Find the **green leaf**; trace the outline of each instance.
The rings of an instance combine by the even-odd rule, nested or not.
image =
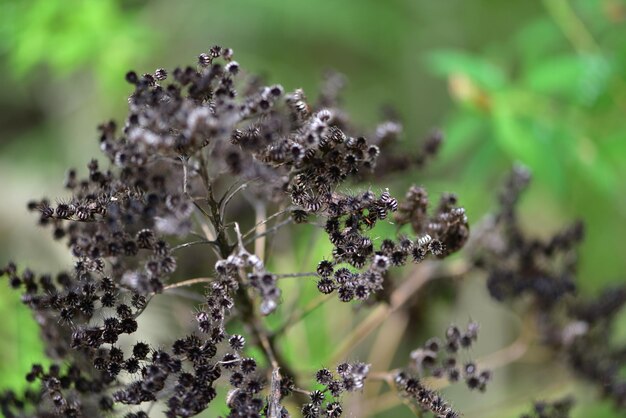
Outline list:
[[[506,83],[506,76],[501,68],[485,59],[459,51],[447,50],[449,51],[441,50],[429,54],[427,58],[427,65],[435,74],[446,77],[455,74],[464,74],[481,87],[491,90],[501,89]]]
[[[25,389],[28,385],[24,377],[31,369],[32,364],[37,363],[46,365],[50,362],[44,354],[44,345],[41,339],[39,327],[29,310],[21,303],[19,292],[10,288],[3,282],[0,291],[0,315],[6,319],[0,330],[0,338],[4,341],[10,341],[10,344],[4,344],[0,345],[0,384],[0,390],[8,388],[18,391]]]
[[[588,138],[583,136],[578,138],[575,146],[572,150],[574,157],[575,165],[573,169],[583,174],[590,184],[594,189],[611,196],[617,192],[618,180],[616,171],[611,165],[610,160],[603,158],[596,145]]]
[[[556,134],[551,126],[527,115],[523,115],[516,111],[513,105],[514,99],[508,95],[495,95],[494,100],[493,113],[493,127],[496,140],[504,151],[514,160],[519,160],[530,168],[539,181],[549,183],[554,193],[563,196],[566,184],[562,158],[555,140]]]
[[[470,147],[472,147],[487,124],[487,122],[483,116],[477,113],[468,110],[456,112],[444,123],[445,129],[445,138],[440,155],[442,161],[448,161],[460,155],[467,153]]]
[[[575,55],[563,55],[546,59],[533,66],[525,76],[523,81],[523,85],[536,92],[544,94],[562,94],[573,97],[578,93],[581,81],[584,73],[583,64],[579,56]]]
[[[524,25],[520,31],[514,38],[513,42],[515,49],[521,51],[521,62],[527,67],[536,65],[560,49],[568,44],[561,31],[551,19],[545,16],[542,16]]]
[[[589,106],[595,103],[598,98],[609,89],[611,80],[614,74],[614,69],[611,61],[599,54],[587,54],[581,56],[582,72],[577,98],[579,103]]]

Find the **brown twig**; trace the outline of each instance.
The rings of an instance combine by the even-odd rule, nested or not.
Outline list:
[[[402,311],[398,311],[390,316],[389,320],[391,323],[389,326],[381,328],[371,349],[368,361],[373,367],[381,370],[388,370],[399,347],[402,338],[408,325],[409,319],[408,314]],[[379,393],[382,383],[383,382],[373,382],[365,387],[365,391],[367,398],[374,397]]]
[[[261,221],[267,217],[267,210],[266,206],[263,202],[257,201],[254,206],[255,212],[256,231],[255,238],[254,242],[255,254],[260,260],[265,260],[265,248],[266,240],[265,235],[267,228],[267,224]]]
[[[209,283],[214,281],[216,279],[212,278],[204,277],[202,278],[198,278],[190,279],[164,286],[163,291],[167,291],[168,290],[178,288],[180,287],[191,286],[198,283]]]

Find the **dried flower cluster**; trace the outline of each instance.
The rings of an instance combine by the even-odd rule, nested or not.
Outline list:
[[[626,286],[622,285],[607,288],[595,298],[590,298],[578,293],[576,284],[577,248],[583,237],[583,226],[581,222],[577,222],[546,240],[528,237],[523,231],[518,218],[515,205],[521,193],[529,183],[530,173],[522,167],[516,167],[507,180],[500,196],[500,210],[493,219],[488,220],[481,248],[475,253],[476,265],[488,272],[488,289],[496,300],[516,299],[528,294],[528,310],[533,315],[543,343],[554,350],[580,376],[597,385],[602,396],[611,398],[618,409],[626,409],[626,381],[620,372],[625,363],[624,345],[615,342],[613,335],[616,317],[626,304]],[[536,411],[537,416],[559,417],[567,415],[573,403],[569,397],[566,403],[556,403],[554,407],[542,407]]]
[[[515,206],[520,194],[530,181],[530,174],[524,167],[516,167],[510,175],[500,196],[501,208],[494,221],[494,228],[501,228],[502,240],[492,240],[492,245],[488,247],[491,257],[481,259],[489,273],[487,286],[492,296],[499,300],[516,297],[529,293],[540,307],[547,310],[567,295],[575,291],[574,281],[577,258],[575,252],[571,251],[583,238],[583,224],[578,222],[561,232],[554,235],[549,241],[545,242],[525,236],[516,216]]]
[[[398,371],[394,376],[394,381],[398,389],[402,394],[415,402],[422,411],[430,412],[439,418],[456,418],[460,416],[438,393],[424,385],[420,380],[426,377],[434,377],[440,379],[445,379],[450,383],[456,383],[462,378],[470,389],[477,389],[482,392],[486,390],[486,386],[491,378],[491,372],[487,370],[479,371],[476,363],[470,361],[460,365],[458,359],[459,350],[468,350],[476,340],[478,335],[479,325],[475,322],[470,322],[464,332],[455,325],[450,325],[446,331],[445,340],[434,337],[426,341],[423,346],[412,351],[410,355],[412,361],[406,369]]]
[[[43,199],[29,203],[42,225],[51,229],[54,238],[65,243],[74,258],[74,267],[64,272],[39,274],[11,263],[0,271],[12,288],[19,289],[39,324],[52,366],[34,365],[25,378],[33,384],[24,394],[7,391],[0,395],[0,409],[5,416],[105,416],[146,417],[156,407],[168,417],[191,417],[207,409],[217,397],[223,398],[227,417],[339,417],[346,408],[344,398],[381,374],[369,373],[372,365],[355,361],[329,365],[310,376],[312,390],[305,390],[301,371],[283,358],[276,334],[268,331],[261,317],[274,314],[282,300],[281,277],[314,277],[319,292],[365,308],[382,303],[391,313],[409,298],[392,272],[408,264],[429,275],[429,263],[457,252],[469,241],[469,222],[455,195],[445,193],[432,210],[426,189],[412,185],[400,201],[386,187],[371,187],[373,181],[426,164],[437,152],[444,137],[435,130],[413,155],[396,151],[395,143],[403,129],[398,121],[382,122],[368,139],[352,126],[336,100],[343,81],[336,73],[328,76],[316,104],[308,100],[302,90],[287,92],[279,85],[267,85],[243,72],[229,49],[216,46],[198,56],[197,65],[145,74],[127,73],[126,80],[135,88],[129,99],[129,114],[120,130],[113,121],[99,125],[99,143],[107,162],[91,160],[84,179],[71,169],[64,183],[72,196],[53,201]],[[499,301],[530,294],[539,316],[546,345],[565,353],[575,371],[595,382],[622,408],[626,408],[626,384],[620,376],[623,348],[603,345],[611,331],[614,317],[626,300],[624,287],[589,301],[575,297],[575,246],[583,237],[579,223],[545,242],[526,238],[516,219],[515,203],[530,177],[520,168],[510,178],[500,200],[502,208],[471,253],[476,268],[488,271],[488,290]],[[443,339],[433,338],[412,352],[407,368],[386,372],[385,379],[414,408],[440,418],[461,416],[428,383],[428,379],[465,382],[469,389],[485,390],[492,374],[472,361],[461,364],[458,354],[475,343],[479,324],[471,322],[463,329],[450,325]],[[140,339],[138,318],[157,295],[201,283],[206,285],[196,308],[193,329],[173,336],[170,345],[155,346]],[[288,225],[296,229],[304,223],[321,228],[333,250],[308,273],[279,274],[270,270],[264,240]],[[396,235],[380,237],[371,230],[381,221],[396,224]],[[201,263],[185,251],[194,245],[206,249]],[[249,215],[240,208],[244,196],[258,218],[250,226]],[[555,416],[563,407],[544,406],[535,416]],[[251,346],[261,357],[251,358]]]
[[[460,350],[468,350],[477,339],[479,325],[475,322],[470,322],[463,333],[456,325],[451,325],[446,331],[445,342],[436,337],[431,338],[421,347],[416,349],[411,352],[412,367],[420,377],[431,376],[438,378],[445,378],[452,382],[457,382],[462,378],[470,389],[477,389],[484,391],[492,373],[487,370],[479,372],[476,363],[468,362],[462,365],[458,363],[457,358]]]
[[[303,417],[310,418],[315,418],[324,416],[329,417],[338,417],[342,415],[343,409],[340,401],[338,401],[344,392],[352,392],[361,390],[364,386],[364,382],[369,372],[370,365],[362,363],[341,363],[336,368],[336,374],[327,369],[321,369],[316,372],[315,377],[317,383],[322,386],[322,390],[315,390],[309,393],[310,402],[303,405],[301,412]],[[326,400],[327,394],[331,396],[332,400]]]
[[[199,56],[196,67],[176,68],[170,75],[162,68],[151,74],[128,73],[125,79],[135,87],[129,101],[129,114],[120,132],[114,121],[100,125],[100,147],[108,161],[106,169],[95,159],[88,164],[88,176],[80,180],[76,170],[69,170],[65,183],[72,197],[51,202],[47,199],[30,202],[29,209],[38,212],[40,224],[52,228],[55,239],[64,240],[75,259],[73,270],[55,275],[33,273],[10,264],[3,270],[12,287],[22,289],[24,303],[32,309],[41,325],[49,356],[59,363],[47,370],[36,364],[27,380],[41,382],[41,392],[29,392],[22,398],[10,392],[2,397],[2,410],[6,416],[28,415],[27,403],[36,404],[36,413],[68,416],[97,415],[113,412],[141,417],[145,412],[124,408],[162,401],[167,416],[191,416],[203,411],[216,396],[218,383],[230,386],[227,402],[231,416],[286,414],[279,401],[290,394],[294,382],[288,377],[278,377],[281,395],[270,400],[263,395],[269,379],[254,359],[242,355],[246,338],[263,349],[272,367],[286,375],[293,374],[256,316],[272,314],[282,299],[277,275],[267,269],[262,254],[248,248],[264,235],[256,229],[243,235],[238,228],[245,220],[232,219],[229,203],[241,192],[258,206],[278,208],[268,219],[284,217],[264,234],[291,223],[325,222],[325,230],[335,249],[317,266],[318,289],[324,293],[336,292],[341,301],[364,300],[382,288],[386,272],[411,260],[419,264],[429,253],[441,257],[459,249],[467,236],[467,219],[452,197],[445,197],[434,215],[428,217],[424,204],[416,211],[411,193],[397,214],[414,225],[414,238],[386,239],[377,247],[366,232],[399,208],[398,202],[386,189],[377,195],[370,190],[350,194],[339,187],[345,181],[360,182],[373,175],[381,151],[391,146],[402,128],[397,122],[382,123],[371,141],[353,133],[346,115],[336,105],[341,80],[336,74],[329,77],[316,106],[308,102],[302,90],[287,92],[279,85],[263,86],[257,78],[243,77],[230,49],[215,47]],[[154,296],[180,284],[173,281],[182,258],[175,251],[203,243],[215,252],[214,278],[209,284],[202,305],[197,308],[195,332],[175,339],[169,347],[154,347],[140,340],[128,347],[119,343],[121,335],[138,332],[137,319]],[[311,392],[302,410],[306,416],[338,416],[342,413],[341,394],[361,390],[370,367],[360,363],[339,364],[336,376],[324,369],[317,373],[317,382],[325,388]],[[436,133],[406,165],[421,165],[435,152],[442,136]],[[235,319],[250,327],[250,337],[228,333],[226,325]],[[203,231],[198,241],[185,240],[199,230]],[[229,179],[236,186],[220,193]],[[381,161],[389,166],[392,155]]]
[[[532,412],[528,414],[523,414],[520,418],[570,418],[570,412],[573,406],[573,399],[568,397],[566,398],[557,400],[553,402],[538,401],[534,403]]]

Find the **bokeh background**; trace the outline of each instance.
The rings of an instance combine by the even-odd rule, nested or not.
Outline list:
[[[39,271],[56,271],[71,263],[63,247],[36,226],[36,219],[24,209],[29,198],[63,196],[62,180],[68,167],[81,167],[98,152],[96,124],[111,118],[123,119],[131,87],[123,80],[127,69],[145,72],[194,62],[197,54],[216,44],[232,47],[241,66],[289,89],[301,87],[313,98],[325,71],[334,68],[349,79],[343,100],[354,121],[371,130],[391,106],[404,124],[404,147],[416,147],[434,126],[442,129],[447,137],[439,159],[423,171],[410,173],[390,186],[398,196],[411,183],[423,184],[435,198],[445,191],[455,191],[474,225],[494,206],[495,190],[512,164],[519,161],[531,169],[535,180],[521,202],[524,224],[541,237],[577,219],[585,220],[588,236],[581,250],[580,287],[591,295],[606,284],[626,280],[626,191],[626,0],[445,0],[313,0],[189,0],[177,2],[162,0],[1,0],[0,5],[0,201],[0,265],[12,258]],[[465,390],[446,389],[445,393],[470,417],[515,417],[533,401],[572,393],[580,396],[576,417],[616,417],[609,403],[596,400],[594,388],[574,383],[559,359],[537,349],[498,371],[490,390],[484,395],[468,397]],[[483,333],[475,356],[486,355],[510,344],[519,332],[515,311],[489,300],[482,277],[474,277],[457,287],[427,288],[423,308],[408,324],[400,323],[406,332],[390,365],[401,366],[412,346],[451,322],[464,324],[470,317],[481,321]],[[31,361],[43,361],[34,321],[5,283],[0,286],[0,388],[20,388]],[[286,349],[288,356],[319,368],[331,351],[336,327],[349,327],[359,313],[351,313],[343,324],[331,309],[347,309],[330,304],[294,334]],[[293,237],[293,251],[278,263],[286,269],[326,256],[329,248],[321,247],[305,258],[314,236],[307,233]],[[162,309],[174,323],[184,323],[192,309],[182,303],[175,309]],[[378,416],[404,416],[409,410],[401,404],[380,411]],[[306,298],[306,291],[296,284],[298,297]],[[626,338],[626,318],[618,335]],[[152,321],[160,320],[156,309]]]

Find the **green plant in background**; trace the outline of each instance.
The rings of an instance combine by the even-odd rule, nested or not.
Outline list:
[[[43,66],[47,67],[53,77],[68,77],[78,69],[85,67],[91,67],[105,88],[118,87],[122,85],[119,80],[111,75],[124,72],[133,61],[145,59],[157,41],[157,33],[149,30],[139,22],[139,14],[142,8],[141,2],[119,0],[105,1],[82,1],[78,0],[60,1],[35,0],[26,2],[17,0],[5,0],[1,6],[2,17],[0,21],[0,51],[7,55],[9,67],[13,74],[21,79]]]
[[[617,1],[589,1],[544,0],[546,15],[537,18],[527,24],[511,38],[488,46],[480,53],[474,54],[462,51],[441,50],[432,52],[426,62],[433,72],[447,78],[451,95],[458,104],[445,123],[449,140],[443,154],[452,161],[466,161],[473,183],[481,183],[512,161],[520,161],[531,168],[537,180],[544,186],[548,201],[556,202],[562,210],[584,218],[592,225],[585,253],[605,267],[609,277],[622,271],[620,241],[625,231],[622,225],[614,225],[615,219],[624,214],[623,183],[620,179],[625,175],[626,135],[623,125],[623,114],[626,103],[626,48],[622,40],[626,35],[624,3]],[[585,272],[597,271],[597,264],[585,264]],[[601,283],[588,282],[584,286],[593,287]]]
[[[0,314],[5,318],[11,318],[0,329],[0,340],[9,341],[13,343],[0,345],[0,387],[14,387],[22,390],[27,387],[24,378],[24,371],[28,370],[33,362],[42,362],[47,365],[49,361],[44,357],[44,347],[39,337],[38,328],[34,322],[31,314],[22,304],[18,295],[10,292],[6,287],[0,290]]]
[[[37,80],[36,74],[45,72],[48,80],[69,79],[82,69],[91,69],[103,90],[121,90],[125,84],[115,74],[123,73],[132,62],[146,58],[158,40],[158,33],[150,31],[138,21],[142,6],[140,2],[124,1],[58,1],[36,0],[25,2],[17,0],[7,0],[0,3],[0,56],[6,59],[3,66],[9,78],[26,85]],[[0,313],[11,319],[0,333],[1,341],[11,341],[15,343],[0,345],[0,387],[22,387],[24,374],[29,368],[33,361],[47,363],[38,334],[38,327],[17,297],[3,289],[0,292]],[[51,149],[41,151],[42,159],[35,164],[42,165],[55,163],[47,159],[58,152],[52,142]],[[25,141],[36,136],[40,140],[42,135],[37,126],[31,126],[33,131],[26,133]],[[48,147],[39,140],[39,148]],[[5,137],[1,140],[10,142],[10,138]],[[0,250],[6,251],[3,245]]]

